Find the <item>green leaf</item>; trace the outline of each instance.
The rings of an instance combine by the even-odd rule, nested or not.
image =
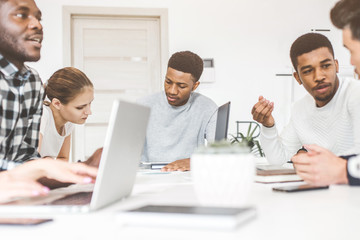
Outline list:
[[[242,133],[239,133],[241,138],[243,139],[247,139],[245,137]]]
[[[261,157],[264,157],[265,155],[258,140],[255,140],[254,142],[257,147],[258,150]]]
[[[253,123],[250,123],[248,128],[247,137],[248,137],[251,130],[252,124]]]
[[[257,124],[251,133],[250,136],[252,137],[256,130],[259,126]]]

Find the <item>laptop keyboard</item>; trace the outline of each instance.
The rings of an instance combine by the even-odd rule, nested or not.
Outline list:
[[[80,193],[71,194],[64,197],[56,200],[52,202],[44,204],[45,205],[85,205],[90,204],[92,196],[92,192],[78,192]]]

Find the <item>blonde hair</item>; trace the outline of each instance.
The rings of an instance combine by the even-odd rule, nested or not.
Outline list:
[[[77,95],[83,91],[84,87],[89,87],[93,88],[93,84],[83,72],[76,68],[72,67],[65,67],[55,72],[45,84],[45,93],[50,102],[44,101],[45,105],[49,106],[53,98],[57,98],[62,104],[66,104],[73,100]]]

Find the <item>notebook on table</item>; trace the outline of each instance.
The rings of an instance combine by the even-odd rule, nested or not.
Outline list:
[[[299,175],[297,175],[295,170],[293,166],[289,164],[286,164],[282,166],[274,165],[257,165],[256,168],[256,172],[255,181],[261,183],[275,183],[294,182],[303,181]]]
[[[96,210],[111,204],[130,195],[134,184],[141,156],[142,150],[145,140],[146,130],[150,113],[150,109],[144,106],[119,100],[115,100],[113,105],[109,123],[106,135],[97,178],[96,182],[93,187],[93,191],[76,192],[75,195],[70,195],[46,204],[41,204],[41,196],[34,199],[29,198],[9,203],[5,205],[0,205],[0,215],[19,214],[45,213],[46,214],[87,212]],[[36,205],[31,206],[33,200]],[[61,189],[56,189],[53,191],[61,191]]]
[[[126,226],[158,227],[162,229],[168,227],[180,229],[187,228],[194,229],[229,230],[233,230],[242,224],[256,218],[256,208],[254,207],[233,208],[229,207],[183,206],[171,205],[147,205],[138,208],[125,211],[119,211],[117,214],[117,220],[121,225]]]

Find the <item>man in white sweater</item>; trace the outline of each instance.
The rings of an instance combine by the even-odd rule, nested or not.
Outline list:
[[[360,83],[355,80],[339,79],[337,75],[338,69],[338,62],[334,58],[334,54],[332,46],[328,39],[323,35],[315,33],[308,33],[298,38],[293,44],[290,51],[291,59],[295,70],[294,77],[301,86],[302,84],[309,94],[294,104],[290,121],[279,136],[277,131],[275,121],[272,115],[274,104],[270,102],[261,96],[252,109],[253,118],[263,125],[260,138],[268,161],[272,164],[283,164],[289,160],[298,153],[302,153],[307,150],[301,147],[306,144],[316,144],[330,150],[337,155],[346,155],[360,153],[360,112],[358,109],[360,105]],[[345,161],[342,167],[346,167]]]
[[[360,155],[337,156],[335,152],[330,149],[328,150],[322,147],[314,145],[304,146],[310,151],[306,154],[300,154],[291,158],[298,173],[306,182],[317,185],[327,185],[337,183],[341,184],[360,185]],[[355,72],[360,75],[360,0],[340,0],[333,8],[330,13],[331,19],[334,25],[343,31],[343,42],[345,47],[350,50],[351,58],[351,64],[356,67]]]

